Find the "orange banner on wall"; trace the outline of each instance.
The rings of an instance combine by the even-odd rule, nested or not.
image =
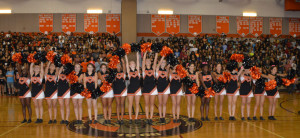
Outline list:
[[[289,21],[289,34],[295,37],[300,35],[300,18],[290,18]]]
[[[120,14],[107,14],[106,17],[106,31],[111,34],[115,33],[116,34],[120,32]]]
[[[69,32],[75,32],[76,30],[76,14],[62,14],[62,31],[66,33]]]
[[[188,28],[189,32],[195,36],[201,33],[202,31],[202,16],[196,15],[189,15],[188,18]]]
[[[166,29],[169,34],[176,34],[180,32],[180,15],[166,15]]]
[[[222,33],[227,34],[229,33],[229,16],[216,16],[216,29],[217,33],[222,34]]]
[[[99,18],[98,14],[84,14],[84,31],[87,32],[93,33],[98,32],[98,16]]]
[[[52,32],[53,30],[53,14],[39,14],[39,31],[43,33],[48,32]]]
[[[236,17],[237,21],[237,33],[242,36],[247,36],[245,35],[249,34],[249,17]]]
[[[165,32],[165,15],[151,15],[151,31],[158,36],[159,36]]]
[[[269,28],[270,34],[271,34],[275,37],[277,37],[282,34],[282,18],[269,18],[270,27]]]
[[[263,32],[263,17],[251,17],[250,20],[250,33],[255,36],[257,37],[261,35]]]

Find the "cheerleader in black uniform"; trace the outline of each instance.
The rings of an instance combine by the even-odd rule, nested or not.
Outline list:
[[[157,87],[158,95],[158,99],[159,103],[158,107],[160,119],[160,123],[166,123],[165,119],[166,113],[166,106],[170,92],[170,88],[169,77],[169,69],[170,65],[167,66],[167,64],[166,60],[162,57],[156,68]]]
[[[40,66],[38,65],[34,65],[34,63],[31,63],[30,68],[31,81],[32,83],[31,88],[32,86],[31,92],[33,100],[35,107],[37,119],[35,123],[42,123],[43,121],[42,117],[43,115],[43,106],[42,104],[45,97],[43,89],[42,80],[43,80],[44,72],[43,64],[42,62]]]
[[[211,87],[212,87],[212,77],[210,72],[209,71],[207,62],[202,62],[202,71],[199,76],[200,78],[201,83],[202,85],[205,89],[206,90]],[[209,117],[208,119],[209,109],[209,105],[211,97],[205,97],[205,96],[201,98],[201,107],[200,105],[201,119],[203,121],[210,121]],[[204,118],[204,109],[206,112],[206,118]]]
[[[226,95],[226,91],[224,87],[220,92],[216,92],[215,95],[214,106],[215,116],[215,120],[221,119],[219,120],[224,120],[222,116],[223,109],[223,105],[224,95]],[[221,63],[217,63],[215,72],[212,73],[212,75],[214,82],[219,83],[218,78],[221,76],[223,76],[222,67]],[[218,101],[219,103],[219,107],[220,117],[218,118],[217,110],[218,106]]]
[[[68,121],[70,114],[70,109],[69,105],[70,99],[70,89],[69,82],[66,75],[64,71],[64,67],[62,66],[59,71],[58,78],[58,84],[57,82],[58,89],[57,87],[58,93],[58,100],[60,107],[61,116],[62,120],[60,123],[61,124],[66,124],[66,125],[70,122]],[[64,106],[66,109],[66,118],[64,115]]]
[[[267,95],[265,90],[263,89],[265,88],[257,87],[255,84],[254,92],[255,101],[256,101],[254,108],[254,113],[253,120],[257,120],[256,116],[256,112],[258,108],[259,105],[260,108],[260,120],[266,120],[263,117],[263,107],[266,94]],[[255,82],[258,80],[253,80],[253,84],[257,83]],[[263,80],[265,79],[261,78],[259,78]],[[264,81],[263,83],[265,83]]]
[[[188,117],[189,117],[188,121],[193,122],[195,121],[194,117],[195,107],[196,98],[195,94],[192,93],[189,89],[189,87],[186,87],[186,92],[185,92],[187,103],[187,107]],[[188,75],[191,79],[193,81],[198,85],[196,86],[199,86],[198,71],[197,73],[195,65],[194,63],[190,63],[189,65],[188,63]]]
[[[18,83],[19,89],[20,89],[19,94],[19,98],[22,105],[22,109],[24,120],[20,123],[23,123],[28,122],[26,123],[31,123],[32,110],[31,109],[31,98],[30,83],[30,79],[28,75],[28,66],[26,63],[21,71],[21,69],[20,65],[19,67],[18,65],[18,69],[20,73],[20,75]],[[27,107],[29,116],[28,121],[26,119],[26,109]]]
[[[117,74],[115,80],[113,82],[112,86],[114,94],[114,96],[116,100],[116,109],[118,120],[118,124],[122,125],[123,123],[124,125],[123,118],[125,105],[125,101],[127,94],[127,90],[125,81],[126,75],[126,70],[125,63],[122,57],[120,64],[117,64]],[[120,109],[121,111],[121,117],[120,114]]]
[[[156,52],[155,57],[152,67],[151,64],[151,60],[150,58],[146,58],[148,53],[147,50],[144,54],[142,65],[143,81],[143,88],[142,90],[145,102],[145,106],[146,120],[147,118],[146,123],[151,125],[152,124],[152,120],[154,108],[154,104],[156,96],[158,94],[156,85],[155,72],[157,62],[157,58],[158,54]],[[150,111],[149,110],[149,105],[150,107]],[[150,113],[149,115],[149,111]],[[150,115],[150,117],[148,116]]]
[[[179,118],[180,114],[180,108],[181,96],[183,96],[182,85],[179,75],[176,72],[176,65],[173,70],[172,68],[172,73],[170,75],[170,92],[172,101],[172,105],[173,121],[174,123],[178,123],[180,122]]]
[[[240,91],[239,89],[241,100],[242,100],[241,111],[241,116],[242,116],[241,120],[245,120],[244,115],[245,104],[247,104],[247,120],[253,120],[250,117],[250,110],[251,98],[253,97],[252,86],[251,81],[252,83],[252,79],[250,75],[250,70],[248,69],[244,69],[246,70],[242,71],[241,75],[239,80],[241,84],[240,87]]]
[[[276,120],[276,118],[274,117],[276,106],[277,98],[280,98],[278,90],[278,89],[277,85],[276,88],[272,90],[268,91],[266,91],[267,95],[267,97],[269,100],[269,114],[268,119],[271,120]],[[287,75],[285,74],[278,74],[277,71],[277,67],[275,65],[272,65],[271,69],[270,67],[270,74],[266,75],[265,74],[261,74],[261,76],[268,79],[268,81],[273,80],[275,80],[276,76],[286,77],[285,76]]]
[[[72,89],[71,92],[71,97],[73,102],[75,115],[76,119],[76,124],[82,124],[82,104],[84,97],[82,96],[78,93],[72,92]],[[81,71],[81,67],[80,64],[76,63],[74,68],[75,72],[75,73],[78,77],[78,83],[82,83],[83,77],[84,76]]]
[[[139,110],[139,103],[141,95],[142,95],[140,85],[140,72],[139,67],[140,69],[139,62],[139,52],[137,52],[136,55],[137,60],[136,63],[134,61],[130,61],[130,63],[128,63],[128,59],[126,54],[125,56],[127,73],[129,78],[130,84],[128,85],[128,89],[127,93],[128,97],[128,105],[129,119],[130,119],[129,123],[132,123],[132,112],[133,100],[135,97],[135,123],[137,123],[139,122],[138,118]]]
[[[1,96],[5,95],[4,94],[4,87],[6,83],[6,79],[4,75],[3,74],[2,70],[0,68],[0,86]]]
[[[47,102],[48,106],[49,117],[50,119],[48,123],[48,124],[55,123],[56,123],[57,109],[57,104],[56,106],[57,100],[57,83],[56,85],[57,79],[57,74],[55,74],[59,71],[56,71],[56,67],[55,67],[54,63],[48,62],[47,66],[45,70],[45,81],[46,79],[45,88],[45,98]],[[52,116],[52,108],[54,112],[54,119]]]
[[[112,111],[111,107],[113,100],[114,95],[112,87],[111,89],[107,91],[107,92],[102,95],[101,94],[101,99],[102,103],[103,111],[105,122],[103,123],[107,124],[111,124],[111,115]],[[110,74],[109,73],[107,70],[107,66],[104,64],[103,63],[100,67],[100,73],[98,73],[99,78],[101,81],[101,82],[105,81],[106,77]]]
[[[97,84],[98,76],[95,72],[95,68],[93,64],[91,63],[90,62],[87,66],[87,72],[84,74],[83,79],[84,84],[84,88],[86,88],[91,92],[92,92],[97,88]],[[92,123],[96,124],[98,122],[97,119],[98,108],[97,107],[97,99],[96,99],[89,98],[85,100],[87,100],[87,104],[88,108],[89,119],[88,123],[91,124],[92,122],[92,105],[94,109],[94,122]]]

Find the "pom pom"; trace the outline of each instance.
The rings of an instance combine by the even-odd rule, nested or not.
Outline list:
[[[28,63],[28,59],[27,61],[28,55],[24,53],[21,54],[22,56],[21,62],[24,63]]]
[[[294,78],[295,78],[296,72],[296,71],[292,69],[288,72],[287,77],[287,79],[290,80]]]
[[[234,60],[230,60],[227,64],[226,66],[227,70],[229,70],[231,72],[238,67],[238,63]]]
[[[46,59],[52,63],[54,62],[54,58],[56,54],[52,51],[49,51],[46,56]]]
[[[244,59],[244,55],[242,54],[232,54],[230,58],[230,60],[235,60],[237,62],[242,62]]]
[[[280,86],[284,83],[283,82],[280,76],[276,76],[275,79],[277,86],[281,87]]]
[[[96,99],[102,95],[104,93],[99,89],[101,88],[96,88],[96,89],[92,91],[91,97],[92,99]]]
[[[17,62],[20,64],[22,64],[22,57],[21,53],[15,53],[12,57],[12,61]]]
[[[103,80],[102,85],[100,88],[101,91],[105,93],[109,91],[112,87],[111,88],[111,84],[106,81],[104,81]]]
[[[185,78],[187,76],[187,72],[182,65],[177,65],[176,67],[176,71],[180,78]]]
[[[211,88],[207,88],[209,89],[205,90],[205,97],[208,98],[215,95],[215,91]]]
[[[120,63],[119,58],[117,55],[113,55],[115,56],[111,56],[113,57],[109,59],[110,61],[108,65],[108,67],[112,69],[116,69],[117,68],[117,64],[119,64]]]
[[[38,61],[34,58],[34,55],[37,53],[35,52],[28,55],[30,56],[27,57],[27,61],[30,63],[34,63]]]
[[[105,80],[109,83],[112,83],[115,78],[117,74],[117,70],[115,69],[109,69],[109,74],[110,75],[106,76]]]
[[[112,56],[112,54],[109,54],[108,53],[107,58],[111,58]]]
[[[264,89],[265,87],[265,83],[266,79],[265,78],[261,78],[257,80],[256,80],[255,84],[257,89]]]
[[[294,78],[290,80],[288,79],[282,79],[282,83],[286,86],[290,86],[291,84],[295,83],[296,78]]]
[[[162,49],[163,47],[161,43],[155,43],[151,45],[151,50],[156,53],[159,53]]]
[[[66,54],[64,54],[61,58],[61,63],[64,65],[68,63],[72,63],[72,59]]]
[[[265,90],[267,91],[274,90],[276,88],[277,84],[275,80],[271,80],[267,82],[265,82]]]
[[[205,88],[203,86],[199,86],[201,87],[198,87],[198,93],[196,93],[196,96],[200,96],[201,98],[205,96]]]
[[[141,45],[141,51],[144,52],[149,51],[150,53],[151,49],[151,45],[153,44],[148,42]]]
[[[141,46],[137,43],[132,43],[131,46],[131,51],[134,52],[140,52],[141,50]]]
[[[177,59],[174,55],[175,54],[168,54],[170,55],[166,56],[166,59],[167,63],[174,67],[175,66],[179,64],[178,60]]]
[[[222,91],[225,86],[226,86],[225,83],[221,82],[217,83],[214,83],[212,87],[213,90],[218,93]]]
[[[70,84],[77,83],[78,81],[78,77],[79,76],[75,75],[75,71],[71,72],[68,76],[67,74],[68,81],[69,79]]]
[[[227,81],[228,83],[231,79],[231,74],[229,72],[225,71],[223,72],[223,76]]]
[[[85,90],[81,92],[81,96],[82,96],[88,99],[91,98],[91,94],[93,94],[87,89],[83,89]]]
[[[188,88],[192,87],[195,82],[189,77],[187,76],[182,79],[183,84],[184,84],[188,87],[190,87]]]
[[[218,77],[218,81],[220,82],[227,83],[227,79],[222,75]]]
[[[63,67],[64,69],[64,74],[69,75],[71,72],[74,73],[74,65],[70,64],[72,63],[68,63]]]
[[[84,92],[84,88],[83,84],[77,82],[72,84],[71,85],[71,91],[75,93],[79,93],[80,94],[83,90]]]
[[[261,73],[259,69],[260,68],[258,68],[255,66],[253,66],[250,70],[251,73],[249,74],[251,75],[253,79],[259,79],[261,77]]]
[[[197,94],[199,92],[198,87],[196,83],[193,83],[192,87],[188,89],[192,92],[190,93]]]
[[[164,46],[163,47],[160,53],[162,57],[163,55],[164,57],[168,55],[173,53],[172,49],[168,48],[170,47]]]
[[[252,63],[251,58],[247,56],[248,57],[245,57],[242,64],[245,69],[250,69],[252,67]]]
[[[127,55],[128,54],[131,52],[131,45],[130,45],[127,43],[126,43],[122,45],[122,47],[125,51]]]
[[[120,58],[124,57],[125,55],[125,50],[121,48],[117,49],[116,51],[114,51],[112,55],[116,55]]]

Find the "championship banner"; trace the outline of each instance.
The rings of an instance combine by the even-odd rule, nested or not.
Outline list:
[[[120,32],[120,14],[107,14],[106,17],[106,32],[110,33],[111,34],[115,33],[116,34]]]
[[[269,18],[270,27],[269,28],[270,34],[271,34],[275,37],[277,37],[282,34],[282,18]]]
[[[93,33],[98,32],[98,16],[99,18],[98,14],[84,14],[84,31],[87,32]]]
[[[151,15],[151,31],[158,36],[159,36],[165,32],[165,15]]]
[[[245,36],[249,34],[249,17],[236,17],[237,19],[237,33],[242,36],[244,37]]]
[[[250,17],[250,33],[256,37],[260,36],[263,32],[263,17]]]
[[[188,28],[189,32],[195,36],[201,33],[202,31],[202,16],[196,15],[189,15],[188,18]]]
[[[229,33],[229,16],[216,16],[216,29],[217,33],[222,34],[222,33],[227,34]]]
[[[290,18],[289,21],[289,34],[293,36],[294,37],[299,36],[300,34],[300,18]]]
[[[62,31],[66,33],[69,32],[75,32],[76,30],[76,14],[62,14]]]
[[[39,14],[39,31],[43,33],[45,33],[52,32],[53,30],[53,14]]]
[[[166,15],[166,29],[168,33],[174,35],[172,34],[176,34],[180,32],[180,15]]]

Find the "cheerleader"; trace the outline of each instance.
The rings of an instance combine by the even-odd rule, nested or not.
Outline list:
[[[35,108],[36,112],[37,119],[35,123],[42,123],[43,121],[42,117],[43,115],[43,100],[45,97],[44,93],[43,88],[42,82],[44,73],[43,63],[41,61],[41,65],[34,65],[34,63],[31,63],[30,68],[31,81],[32,85],[31,92]]]
[[[250,117],[250,110],[251,98],[253,97],[252,86],[251,84],[252,80],[250,74],[250,70],[248,69],[246,69],[241,73],[239,81],[241,82],[240,89],[239,88],[240,96],[242,101],[241,110],[241,120],[245,121],[244,115],[244,111],[246,103],[247,105],[247,120],[253,120]],[[243,70],[242,68],[241,70]]]
[[[265,97],[266,94],[267,96],[266,92],[263,87],[259,87],[255,85],[254,92],[255,101],[256,101],[254,108],[254,113],[253,120],[257,120],[256,116],[256,112],[259,106],[260,110],[260,120],[266,120],[263,117],[263,108]],[[253,83],[254,85],[256,81],[258,81],[258,80],[254,80],[253,79]],[[263,78],[260,78],[259,81],[261,79],[263,82],[264,83],[265,83]]]
[[[199,76],[200,76],[200,80],[202,85],[205,89],[206,90],[211,87],[212,87],[212,78],[211,74],[208,69],[208,65],[207,62],[202,62],[202,71]],[[201,119],[203,121],[210,121],[209,117],[208,119],[209,109],[209,105],[211,97],[205,97],[205,96],[201,98],[201,107],[200,105]],[[206,118],[204,118],[204,109],[206,112]]]
[[[83,78],[84,84],[84,88],[88,89],[88,91],[92,92],[97,88],[97,84],[98,76],[95,72],[95,68],[93,64],[91,63],[90,62],[87,66],[87,72],[84,74]],[[88,98],[87,101],[88,111],[89,119],[88,124],[91,124],[92,122],[92,107],[93,105],[94,113],[94,122],[92,123],[96,124],[98,122],[97,119],[97,115],[98,111],[97,106],[97,99]]]
[[[107,124],[111,124],[111,115],[112,111],[111,107],[113,100],[114,95],[112,87],[111,89],[107,91],[107,92],[102,95],[101,94],[101,99],[102,103],[103,111],[105,122],[103,123]],[[100,73],[98,74],[99,78],[101,81],[101,82],[105,81],[106,77],[110,74],[109,73],[107,70],[107,66],[104,64],[103,63],[100,67]]]
[[[74,109],[76,120],[76,124],[80,124],[84,123],[82,121],[82,104],[84,97],[82,96],[78,93],[76,93],[71,90],[71,96],[74,107]],[[78,76],[78,83],[82,83],[83,76],[84,76],[81,71],[81,67],[79,63],[75,64],[74,71],[75,69],[75,75]]]
[[[24,120],[20,123],[31,123],[32,110],[31,109],[31,98],[30,83],[30,78],[28,76],[28,66],[26,63],[24,67],[21,72],[21,69],[19,65],[18,68],[18,69],[20,73],[20,77],[18,83],[19,89],[19,98],[22,105],[22,109]],[[26,119],[26,109],[27,107],[29,117],[27,121]]]
[[[61,116],[62,120],[60,123],[61,124],[65,124],[67,125],[69,123],[68,118],[69,120],[70,110],[69,103],[70,93],[70,89],[68,80],[66,74],[64,72],[64,68],[63,66],[59,69],[58,80],[58,84],[57,82],[58,90],[58,100],[60,107]],[[64,110],[64,106],[66,109],[66,119],[65,117]]]
[[[167,67],[167,63],[163,56],[162,57],[156,68],[157,87],[158,95],[158,99],[159,103],[158,107],[160,119],[160,123],[166,123],[165,117],[166,115],[166,107],[168,99],[170,92],[169,75],[169,64]]]
[[[6,83],[6,79],[4,75],[3,74],[2,70],[0,68],[0,88],[1,96],[5,95],[4,94],[4,87]]]
[[[179,75],[176,72],[176,68],[175,66],[173,70],[172,68],[172,72],[170,76],[170,90],[171,96],[170,94],[172,101],[172,107],[173,119],[173,123],[180,123],[179,117],[180,115],[180,108],[181,96],[183,96],[182,85]]]
[[[276,120],[276,118],[274,117],[276,106],[277,98],[280,98],[278,90],[278,89],[277,85],[276,88],[272,90],[266,91],[267,95],[267,97],[269,100],[269,114],[268,119],[271,120]],[[261,76],[268,79],[268,81],[273,80],[275,80],[276,76],[284,77],[287,75],[285,74],[278,74],[277,71],[277,67],[275,65],[271,65],[273,66],[270,69],[270,74],[266,75],[265,74],[261,74]]]
[[[218,119],[222,120],[224,120],[222,116],[223,109],[223,105],[224,95],[226,95],[226,91],[224,87],[220,92],[216,92],[215,95],[214,104],[215,118],[216,122]],[[223,72],[222,71],[222,67],[221,63],[217,63],[215,72],[212,73],[212,75],[214,82],[219,83],[218,79],[221,75],[222,77]],[[220,114],[219,119],[218,116],[217,111],[218,105],[218,101],[219,103],[219,110]]]
[[[150,58],[146,58],[148,53],[147,50],[144,54],[142,65],[143,79],[143,88],[142,90],[145,102],[145,106],[146,120],[147,118],[146,123],[152,125],[152,120],[154,108],[154,104],[156,96],[157,95],[158,95],[157,91],[155,75],[155,71],[157,62],[157,58],[158,54],[156,52],[155,57],[152,67],[151,64],[151,60]],[[149,115],[149,105],[150,107],[150,118]]]
[[[127,73],[129,77],[129,80],[130,84],[128,85],[128,89],[127,93],[128,97],[128,103],[129,120],[130,118],[129,122],[131,125],[132,121],[132,112],[133,100],[135,97],[135,122],[136,124],[139,123],[138,117],[139,111],[139,103],[141,95],[142,95],[140,85],[140,72],[139,67],[140,69],[139,60],[139,52],[137,52],[136,55],[137,59],[136,64],[134,61],[130,61],[130,63],[128,63],[128,58],[126,54],[125,56]]]
[[[48,106],[49,117],[50,119],[48,123],[49,124],[56,123],[57,109],[56,102],[57,104],[57,87],[56,83],[57,79],[57,74],[55,74],[59,71],[55,71],[56,69],[54,63],[48,62],[47,66],[45,70],[45,81],[46,79],[45,86],[45,98],[47,102]],[[54,118],[52,118],[52,108],[54,112]]]
[[[186,87],[186,94],[185,92],[187,103],[187,107],[188,117],[189,117],[188,121],[193,122],[195,121],[194,117],[195,107],[196,98],[195,94],[194,94],[190,91],[188,87]],[[189,65],[188,63],[188,75],[194,83],[195,81],[198,87],[199,85],[198,72],[196,72],[195,64],[194,63],[190,63]]]
[[[115,80],[113,82],[112,86],[114,94],[114,96],[116,100],[116,109],[118,121],[118,124],[122,125],[123,123],[124,125],[123,118],[125,105],[125,101],[127,94],[127,90],[125,81],[126,75],[126,70],[125,63],[123,59],[120,60],[123,61],[119,64],[117,64],[117,74]],[[121,116],[120,113],[120,109],[121,111]]]

